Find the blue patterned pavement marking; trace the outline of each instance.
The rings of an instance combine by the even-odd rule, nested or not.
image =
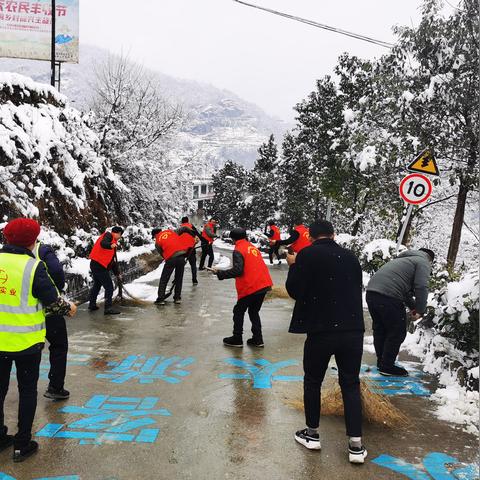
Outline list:
[[[389,396],[398,395],[409,395],[426,397],[431,395],[430,390],[425,386],[423,381],[424,373],[410,368],[408,377],[383,376],[379,374],[377,368],[363,365],[362,368],[362,373],[372,382],[374,392]]]
[[[450,456],[442,453],[435,452],[427,454],[423,460],[423,468],[416,465],[410,464],[402,459],[386,455],[381,455],[371,462],[397,473],[399,473],[412,480],[477,480],[479,477],[479,469],[478,465],[472,464],[465,464]]]
[[[118,397],[106,395],[94,395],[87,401],[83,407],[69,406],[61,408],[58,412],[84,416],[84,418],[68,424],[47,424],[35,435],[41,437],[78,439],[80,444],[93,444],[97,445],[108,442],[129,442],[152,443],[156,441],[160,428],[143,428],[156,424],[158,416],[171,416],[170,411],[164,408],[155,408],[160,398],[156,397]]]
[[[34,480],[80,480],[80,477],[76,475],[71,475],[69,476],[63,476],[49,477],[45,477],[33,479]],[[17,479],[11,476],[4,473],[0,472],[0,480],[17,480]]]
[[[87,366],[90,362],[93,356],[86,354],[70,354],[70,352],[67,356],[67,367],[76,366]],[[49,356],[46,352],[45,354],[42,354],[42,358],[40,366],[40,370],[39,379],[44,380],[48,380],[48,374],[50,369]],[[16,379],[16,369],[14,364],[12,367],[11,378]]]
[[[137,381],[141,384],[152,384],[156,380],[160,380],[172,384],[180,383],[184,377],[188,376],[191,372],[184,369],[194,363],[195,359],[192,357],[183,358],[179,356],[166,357],[162,356],[156,356],[148,357],[144,355],[131,355],[120,362],[111,362],[107,365],[113,367],[110,372],[95,375],[97,378],[108,379],[113,383],[122,384],[132,380]]]
[[[224,359],[224,362],[235,367],[240,368],[248,373],[240,373],[220,374],[218,378],[225,379],[249,379],[253,381],[253,388],[264,389],[272,388],[272,381],[285,381],[289,382],[294,381],[302,381],[304,376],[292,375],[274,375],[274,373],[284,368],[292,366],[296,366],[301,363],[296,360],[288,360],[272,363],[265,359],[257,359],[251,364],[243,360],[232,358]]]

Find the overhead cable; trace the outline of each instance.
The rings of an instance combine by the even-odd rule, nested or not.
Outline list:
[[[348,36],[353,38],[371,43],[387,48],[393,47],[393,44],[372,38],[364,35],[351,32],[338,28],[323,24],[310,20],[278,11],[246,2],[242,0],[232,0],[238,3],[250,7],[261,10],[280,16],[303,23],[319,28],[336,33]]]

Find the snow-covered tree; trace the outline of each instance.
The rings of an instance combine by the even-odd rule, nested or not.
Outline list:
[[[214,195],[213,199],[206,204],[206,211],[208,216],[212,216],[218,219],[222,228],[231,228],[244,222],[245,216],[245,206],[247,178],[247,173],[244,167],[229,160],[225,164],[218,172],[213,175],[213,183]]]

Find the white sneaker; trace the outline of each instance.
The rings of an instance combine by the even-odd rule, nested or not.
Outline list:
[[[321,450],[321,445],[319,437],[319,434],[309,435],[307,429],[295,432],[295,440],[307,448],[313,450]]]
[[[349,445],[348,451],[349,455],[349,459],[350,463],[355,464],[364,464],[365,460],[367,457],[368,453],[364,446],[360,447],[353,447]]]

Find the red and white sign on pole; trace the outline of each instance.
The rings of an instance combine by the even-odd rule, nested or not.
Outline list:
[[[398,239],[397,246],[397,255],[403,240],[408,223],[413,210],[414,205],[418,205],[426,202],[432,193],[433,188],[430,179],[424,175],[419,173],[412,173],[403,178],[400,184],[400,195],[405,202],[409,204]]]
[[[424,175],[415,173],[405,176],[400,184],[400,194],[404,201],[412,205],[418,205],[425,202],[430,197],[433,188],[430,180]]]

